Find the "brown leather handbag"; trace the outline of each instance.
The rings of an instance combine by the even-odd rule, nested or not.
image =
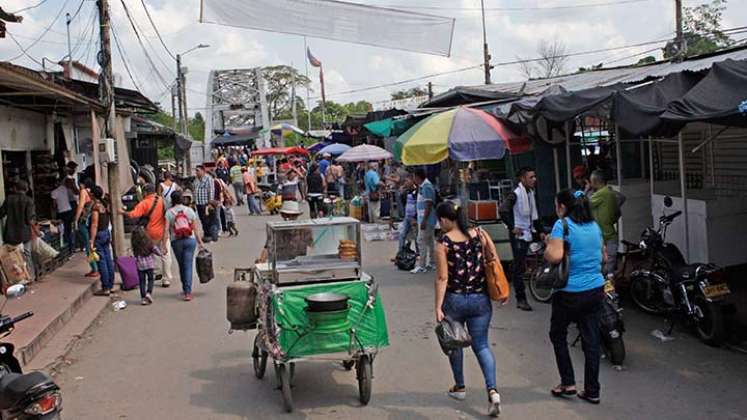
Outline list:
[[[492,300],[501,303],[508,302],[510,289],[509,284],[496,250],[494,243],[487,233],[478,228],[478,232],[482,244],[485,261],[486,282],[488,287],[488,294]]]

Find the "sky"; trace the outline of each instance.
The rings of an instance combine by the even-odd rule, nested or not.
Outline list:
[[[114,34],[119,41],[122,54],[113,41],[114,71],[124,87],[136,88],[170,112],[169,87],[175,79],[176,64],[159,40],[144,10],[144,2],[169,51],[175,54],[184,52],[201,43],[211,47],[193,51],[183,57],[183,66],[187,67],[187,101],[190,114],[205,112],[207,79],[210,69],[232,69],[281,64],[294,65],[304,74],[305,55],[303,38],[299,36],[198,23],[200,0],[110,0]],[[443,57],[312,38],[306,40],[313,53],[324,65],[327,99],[344,103],[366,99],[378,107],[385,106],[392,91],[424,86],[430,80],[436,94],[455,86],[483,84],[483,69],[479,68],[379,89],[368,88],[482,64],[482,28],[478,0],[355,0],[360,3],[407,9],[456,19],[451,57]],[[557,39],[572,53],[631,45],[674,36],[674,0],[485,0],[487,35],[493,64],[536,57],[539,42]],[[94,25],[96,2],[92,0],[47,0],[40,6],[21,13],[25,20],[20,24],[7,24],[8,30],[29,55],[24,55],[10,36],[0,40],[0,59],[33,68],[60,69],[54,64],[67,55],[65,12],[75,16],[69,27],[74,58],[96,69],[98,27]],[[572,72],[579,68],[601,63],[608,67],[634,63],[646,54],[662,58],[659,51],[642,54],[663,43],[572,57],[567,61],[566,70]],[[723,21],[723,28],[747,26],[747,0],[730,0]],[[492,72],[492,82],[518,81],[524,79],[519,65],[499,65]],[[12,12],[36,4],[41,0],[6,0],[2,2],[3,10]],[[315,105],[319,95],[318,70],[309,66],[312,84],[311,101]],[[136,37],[123,7],[124,2],[141,34],[142,48]],[[707,0],[683,0],[686,6],[697,5]],[[133,82],[127,72],[125,61],[129,67]],[[741,40],[746,34],[738,34],[734,37]]]

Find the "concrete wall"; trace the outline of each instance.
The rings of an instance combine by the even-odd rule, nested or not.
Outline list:
[[[37,150],[47,150],[51,148],[53,143],[53,137],[50,137],[51,130],[48,127],[48,116],[44,114],[4,106],[0,106],[0,150],[14,151]]]

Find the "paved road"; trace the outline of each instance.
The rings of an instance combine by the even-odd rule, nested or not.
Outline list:
[[[237,238],[226,238],[211,247],[216,256],[217,278],[207,285],[196,285],[195,300],[189,304],[178,299],[178,288],[156,289],[154,306],[140,307],[136,291],[125,294],[130,305],[124,312],[110,312],[70,355],[71,363],[59,377],[64,397],[65,419],[250,419],[289,418],[454,419],[483,417],[487,406],[479,366],[470,351],[465,358],[468,394],[466,402],[451,401],[444,393],[452,381],[446,357],[441,354],[433,334],[432,275],[413,276],[393,269],[388,262],[394,242],[366,243],[364,266],[380,283],[388,319],[391,344],[376,360],[373,399],[368,407],[359,407],[355,376],[330,362],[298,365],[293,392],[297,411],[292,415],[285,415],[271,373],[262,382],[254,379],[249,356],[253,333],[227,335],[228,324],[225,319],[225,285],[231,280],[233,267],[249,265],[264,243],[264,222],[270,218],[237,217],[241,235]],[[619,373],[603,362],[601,375],[603,405],[594,407],[578,400],[554,400],[547,391],[559,381],[547,333],[550,307],[537,304],[533,313],[518,312],[511,304],[494,312],[490,339],[498,362],[498,382],[505,406],[502,418],[603,419],[658,419],[747,418],[747,357],[703,345],[683,331],[675,332],[676,340],[662,344],[648,334],[662,325],[661,320],[641,314],[630,308],[626,311],[628,359],[627,369]],[[582,373],[582,354],[579,348],[572,351],[578,372]]]

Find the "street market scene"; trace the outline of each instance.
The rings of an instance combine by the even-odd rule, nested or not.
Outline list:
[[[0,9],[0,419],[218,419],[309,418],[358,419],[704,419],[747,419],[747,252],[739,245],[747,232],[747,3],[740,0],[417,0],[395,3],[382,0],[7,0]]]

